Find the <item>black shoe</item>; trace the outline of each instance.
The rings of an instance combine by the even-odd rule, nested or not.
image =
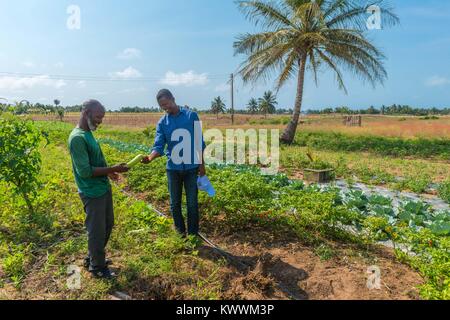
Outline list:
[[[109,280],[113,279],[117,277],[117,275],[108,268],[106,266],[106,268],[98,270],[90,271],[94,278],[99,279],[105,279]]]
[[[87,256],[84,260],[84,261],[83,265],[86,270],[88,270],[90,266],[90,258],[88,257]],[[113,264],[112,260],[108,259],[106,259],[105,262],[106,267],[107,267]]]

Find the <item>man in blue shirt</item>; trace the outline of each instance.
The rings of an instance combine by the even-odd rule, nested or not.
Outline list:
[[[167,113],[158,121],[154,146],[150,155],[143,159],[143,163],[147,164],[164,155],[164,151],[167,146],[165,154],[168,158],[167,165],[168,187],[170,195],[170,199],[171,211],[176,229],[182,236],[186,236],[186,228],[182,213],[181,205],[182,201],[182,190],[184,185],[186,194],[187,208],[187,230],[189,235],[197,235],[199,230],[198,193],[197,181],[198,175],[206,176],[206,171],[203,158],[203,152],[206,146],[203,140],[199,118],[197,114],[189,109],[178,106],[175,102],[175,98],[169,90],[163,89],[158,93],[157,97],[158,105]]]

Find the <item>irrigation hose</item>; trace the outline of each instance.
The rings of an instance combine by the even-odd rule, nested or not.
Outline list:
[[[230,253],[221,248],[210,240],[203,234],[199,232],[198,236],[215,251],[226,258],[234,262],[239,264],[242,268],[247,269],[252,266],[248,264],[243,262]],[[287,288],[279,282],[275,282],[278,287],[288,295],[290,300],[297,300],[291,290]],[[167,218],[169,216],[158,210],[152,203],[145,202],[148,208],[149,208],[158,214],[159,216]],[[124,194],[129,197],[137,201],[141,201],[132,194],[122,188],[115,182],[113,182],[118,189]]]

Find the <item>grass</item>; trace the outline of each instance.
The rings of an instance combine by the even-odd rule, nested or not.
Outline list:
[[[363,116],[363,127],[347,127],[342,124],[342,116],[336,115],[312,115],[310,116],[302,116],[302,124],[298,127],[301,131],[325,133],[333,132],[354,135],[368,135],[386,137],[394,137],[407,139],[418,138],[425,138],[432,139],[441,138],[450,139],[450,116],[442,116],[438,119],[422,120],[418,117],[408,116]],[[260,127],[258,128],[271,127],[283,129],[286,125],[287,120],[290,117],[286,115],[268,115],[267,119],[261,115],[235,115],[235,126],[231,125],[231,115],[228,114],[219,116],[219,120],[213,115],[200,113],[200,118],[204,123],[204,128],[231,128],[236,127],[243,128]],[[104,124],[108,126],[113,126],[120,131],[140,131],[146,127],[151,126],[155,126],[162,114],[111,114],[107,113]],[[77,123],[79,117],[79,113],[67,113],[64,120],[73,124]],[[54,120],[53,116],[34,115],[33,118],[38,119]]]
[[[322,261],[327,261],[333,258],[336,254],[334,250],[329,246],[325,244],[322,244],[316,248],[315,249],[315,253],[319,256]]]
[[[450,203],[450,180],[448,180],[440,184],[438,191],[439,191],[439,196],[443,199]]]
[[[393,138],[369,135],[353,135],[338,133],[314,132],[305,132],[303,131],[296,135],[295,144],[302,147],[310,147],[319,150],[335,151],[356,152],[368,152],[385,156],[402,157],[431,158],[447,159],[450,155],[450,140],[442,139],[433,139],[419,138],[413,139]]]
[[[290,122],[290,118],[288,117],[270,117],[272,118],[264,119],[251,119],[249,122],[250,125],[286,125]]]
[[[400,190],[411,191],[419,193],[426,191],[431,184],[440,184],[444,182],[446,178],[450,176],[450,164],[444,161],[434,160],[429,159],[399,158],[368,153],[358,152],[331,151],[315,150],[314,154],[316,158],[324,160],[331,163],[332,167],[336,169],[336,173],[337,177],[353,181],[356,179],[367,184],[374,185],[384,185],[390,188]],[[289,175],[294,177],[304,169],[308,167],[309,161],[306,154],[310,149],[306,147],[290,146],[286,146],[282,148],[280,161],[284,171]]]

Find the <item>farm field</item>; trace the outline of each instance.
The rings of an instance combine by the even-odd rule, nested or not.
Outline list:
[[[301,120],[303,123],[303,130],[310,132],[332,132],[361,135],[374,135],[388,137],[413,138],[450,138],[450,116],[439,116],[438,119],[430,120],[425,120],[425,117],[402,116],[371,116],[369,115],[363,116],[363,125],[361,128],[357,127],[346,127],[342,125],[343,116],[339,115],[304,115]],[[105,115],[104,124],[119,127],[126,127],[130,130],[139,130],[145,128],[150,125],[156,125],[163,113],[116,113],[110,112]],[[253,128],[258,127],[283,129],[290,119],[290,115],[267,115],[267,117],[260,115],[251,115],[235,114],[235,127],[244,128],[249,127]],[[232,128],[230,115],[215,115],[199,112],[205,128],[214,127]],[[76,124],[79,119],[79,113],[66,113],[64,117],[64,121],[69,123]],[[56,117],[52,114],[49,115],[37,114],[30,116],[35,120],[40,120],[53,121]]]
[[[86,272],[82,272],[82,290],[67,290],[67,265],[81,265],[87,245],[83,228],[84,215],[73,180],[66,142],[73,125],[69,123],[39,121],[32,124],[48,134],[48,145],[43,141],[38,149],[43,159],[39,178],[41,187],[36,193],[34,214],[30,215],[25,208],[27,204],[4,183],[0,183],[2,210],[0,214],[0,299],[109,299],[114,292],[123,292],[136,299],[450,299],[450,212],[433,209],[423,201],[431,198],[450,203],[450,164],[446,147],[450,140],[430,129],[423,137],[417,127],[406,136],[378,132],[373,128],[344,128],[337,119],[322,119],[316,125],[306,124],[300,128],[294,145],[281,147],[282,173],[272,177],[262,176],[255,167],[210,165],[207,173],[219,194],[213,199],[200,194],[201,231],[213,242],[232,255],[226,259],[210,247],[192,240],[184,241],[174,233],[171,220],[160,216],[150,205],[164,213],[169,212],[165,161],[161,159],[149,166],[139,166],[123,176],[114,186],[116,226],[108,249],[121,276],[113,283],[91,279]],[[152,144],[154,136],[154,122],[128,129],[129,123],[109,123],[105,120],[105,126],[96,135],[110,164],[126,161]],[[335,167],[337,177],[350,183],[362,182],[370,186],[383,186],[393,190],[414,192],[421,200],[416,201],[402,200],[397,204],[385,196],[364,194],[356,190],[342,193],[333,185],[320,188],[303,182],[303,169],[308,166],[307,152]],[[380,290],[367,289],[368,268],[375,265],[381,269],[382,283]],[[257,117],[261,124],[251,124],[247,119],[241,126],[268,128],[274,126],[264,122],[274,120]],[[336,132],[341,143],[331,149],[326,143],[329,132]],[[379,138],[367,150],[367,136]],[[379,117],[375,122],[390,123],[392,119]],[[414,126],[415,119],[398,122]],[[431,147],[414,149],[416,142]],[[382,150],[387,145],[395,145],[395,150]],[[350,151],[344,141],[352,141]],[[447,119],[437,119],[445,126]],[[208,123],[208,116],[200,116]],[[362,141],[360,148],[355,141]]]
[[[439,185],[443,185],[450,179],[450,117],[441,117],[437,120],[423,120],[419,117],[363,116],[363,127],[347,127],[342,124],[342,116],[306,116],[302,119],[303,123],[294,145],[282,147],[281,158],[282,170],[291,178],[302,178],[303,170],[308,163],[306,155],[307,148],[312,148],[316,156],[321,160],[331,162],[340,178],[375,185],[384,185],[397,190],[436,195],[439,191]],[[130,133],[128,141],[149,145],[151,141],[140,133],[149,126],[154,127],[162,114],[107,114],[104,121],[105,129],[120,141],[124,135],[113,131],[125,131]],[[290,117],[270,115],[266,118],[258,115],[235,115],[235,126],[231,125],[230,116],[221,115],[218,121],[215,116],[207,114],[200,114],[205,129],[212,127],[224,130],[229,128],[250,129],[283,129]],[[78,120],[79,114],[67,114],[64,121],[74,125]],[[36,120],[54,118],[41,116],[31,116]],[[447,190],[444,186],[445,190],[440,191],[446,199]]]

